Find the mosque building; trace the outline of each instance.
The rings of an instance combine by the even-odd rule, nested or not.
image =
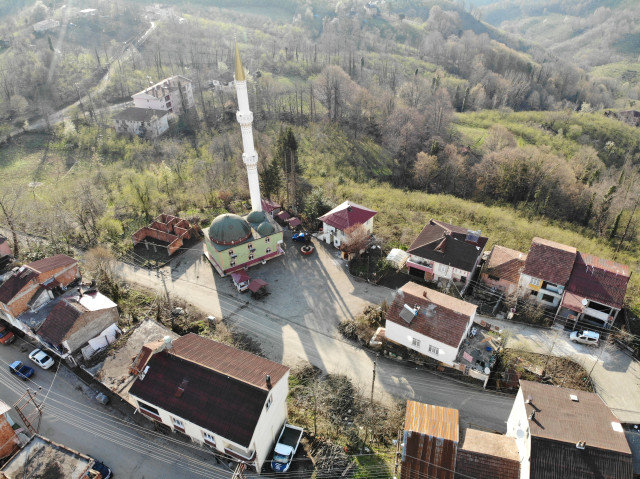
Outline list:
[[[284,254],[282,249],[283,239],[283,230],[271,216],[262,211],[262,205],[257,167],[258,156],[255,150],[252,130],[253,114],[249,108],[247,83],[238,48],[236,43],[235,58],[235,85],[238,102],[237,120],[241,127],[243,146],[243,161],[247,168],[252,210],[245,218],[234,214],[222,214],[214,219],[209,229],[205,231],[205,255],[219,274],[223,276],[249,267]]]

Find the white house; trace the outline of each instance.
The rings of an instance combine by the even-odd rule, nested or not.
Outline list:
[[[463,289],[469,284],[475,270],[479,264],[488,238],[480,236],[480,231],[474,231],[431,219],[407,250],[410,256],[406,263],[409,274],[423,280],[437,282],[442,280],[447,282],[452,281],[461,285]]]
[[[449,365],[453,365],[461,345],[468,333],[475,318],[477,306],[409,281],[398,292],[386,315],[385,334],[387,339]]]
[[[560,478],[564,479],[605,478],[631,478],[633,474],[633,464],[631,452],[621,425],[600,397],[593,393],[522,380],[507,423],[507,435],[515,438],[520,455],[521,479]]]
[[[114,124],[116,132],[152,138],[160,137],[169,127],[167,118],[167,111],[159,109],[143,108],[132,107],[120,112],[114,116]]]
[[[191,333],[172,341],[167,337],[164,348],[152,355],[145,364],[136,365],[141,372],[128,393],[140,413],[150,419],[188,436],[192,441],[208,446],[218,454],[222,454],[254,466],[258,472],[271,452],[278,435],[287,417],[287,404],[289,368],[280,364]]]
[[[194,102],[192,84],[191,80],[180,75],[175,75],[159,82],[138,93],[132,95],[135,107],[140,108],[150,108],[156,110],[161,110],[178,115],[180,115],[186,110],[193,108]]]
[[[518,288],[518,297],[535,301],[546,307],[557,309],[564,294],[565,288],[570,277],[576,258],[577,252],[576,248],[537,237],[534,238],[525,262],[524,268],[520,276]]]
[[[378,212],[348,201],[347,200],[324,215],[318,218],[323,224],[322,234],[317,237],[339,249],[342,243],[346,239],[345,230],[352,226],[362,224],[371,235],[373,232],[373,218]]]

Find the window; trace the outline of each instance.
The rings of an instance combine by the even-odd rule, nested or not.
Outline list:
[[[248,243],[248,248],[250,251],[254,251],[256,249],[252,246],[254,245],[250,243],[249,245]]]
[[[500,279],[500,278],[494,275],[490,274],[488,275],[489,279],[496,281],[499,281]]]
[[[169,101],[170,100],[170,96],[168,95],[166,95],[165,98],[166,101]]]
[[[541,280],[539,279],[533,278],[530,280],[530,284],[534,286],[540,286],[541,282]]]
[[[265,239],[265,243],[270,243],[270,237],[266,237]]]
[[[412,339],[412,345],[418,348],[420,347],[420,345],[421,341],[419,339],[413,338]]]
[[[249,260],[253,260],[254,258],[254,254],[250,253],[249,256]]]
[[[266,252],[267,254],[271,253],[271,248],[266,248]]]
[[[229,250],[228,254],[231,256],[235,255],[234,254],[234,252],[231,248],[231,250]]]
[[[177,418],[173,417],[172,416],[172,421],[174,428],[184,431],[185,429],[183,421]]]
[[[429,353],[436,354],[436,355],[439,354],[439,348],[431,345],[429,345]]]
[[[538,292],[534,290],[531,290],[530,293],[530,295],[535,297],[536,295],[537,297]]]
[[[155,408],[145,403],[138,401],[139,408],[143,411],[147,412],[159,417],[159,411]]]
[[[230,266],[232,267],[236,265],[236,263],[234,259],[233,258],[230,262]]]
[[[447,265],[439,264],[438,267],[438,271],[443,274],[445,274],[447,273],[449,268]]]
[[[549,302],[549,303],[553,303],[555,299],[553,296],[547,294],[543,294],[542,297],[542,301]]]
[[[266,408],[268,411],[272,403],[272,396],[269,396],[266,403]]]
[[[201,431],[203,432],[203,436],[205,443],[215,446],[215,440],[214,436],[208,433],[209,432]]]

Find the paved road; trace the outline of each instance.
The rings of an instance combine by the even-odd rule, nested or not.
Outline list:
[[[611,409],[620,421],[628,423],[640,423],[640,363],[614,345],[609,345],[602,341],[599,347],[595,347],[571,342],[569,338],[569,332],[565,331],[562,326],[555,326],[551,329],[536,328],[506,321],[502,321],[486,317],[487,321],[509,331],[506,347],[539,353],[567,357],[577,362],[587,371],[591,371],[591,377],[595,385],[597,393]]]
[[[39,402],[44,404],[44,412],[38,433],[54,441],[103,461],[113,470],[115,477],[143,479],[174,478],[186,477],[193,478],[228,478],[232,476],[227,467],[215,465],[215,461],[209,453],[201,449],[155,432],[150,427],[149,421],[142,420],[139,426],[127,411],[126,406],[116,408],[100,405],[92,399],[91,389],[85,386],[73,373],[62,366],[56,371],[56,367],[46,371],[39,368],[28,359],[27,354],[33,347],[19,339],[12,345],[0,345],[0,399],[11,405],[24,393],[27,387],[36,392]],[[8,364],[18,359],[34,367],[33,381],[23,381],[8,372]],[[9,412],[14,420],[20,422],[16,411]]]
[[[288,239],[288,250],[286,256],[249,271],[252,277],[269,278],[272,293],[265,302],[258,302],[236,292],[229,278],[220,278],[214,274],[208,262],[202,258],[202,247],[198,246],[184,253],[172,268],[164,268],[169,294],[182,298],[208,314],[225,317],[237,327],[259,341],[265,354],[271,359],[292,366],[306,359],[326,372],[347,374],[364,391],[370,391],[373,368],[373,354],[341,339],[336,331],[336,325],[341,319],[358,314],[366,304],[392,298],[393,291],[351,278],[346,272],[342,261],[336,260],[333,250],[320,246],[316,258],[306,264]],[[393,398],[410,398],[425,402],[459,409],[462,421],[500,432],[506,431],[506,423],[513,401],[512,397],[485,391],[385,358],[378,360],[375,395],[388,403]],[[155,272],[120,264],[119,272],[125,281],[163,292],[161,281]]]

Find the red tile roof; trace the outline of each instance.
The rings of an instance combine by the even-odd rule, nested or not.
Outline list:
[[[262,198],[261,200],[261,204],[263,211],[269,213],[277,209],[281,208],[281,205],[268,199]]]
[[[479,236],[477,241],[466,240],[469,230],[439,221],[431,219],[411,245],[407,252],[413,255],[470,272],[481,255],[488,238]]]
[[[247,383],[264,390],[268,390],[265,380],[266,375],[270,375],[272,386],[288,373],[289,368],[283,365],[255,355],[197,335],[190,333],[173,341],[173,354],[228,376]]]
[[[19,271],[8,278],[0,287],[0,302],[7,304],[26,286],[34,279],[38,277],[38,272],[28,267],[24,267],[23,271]]]
[[[494,245],[488,260],[486,268],[486,273],[512,283],[517,284],[522,270],[526,261],[527,255],[521,252],[498,245]]]
[[[72,265],[78,261],[66,255],[62,254],[59,254],[54,256],[42,259],[28,264],[27,266],[41,273],[47,272],[56,269]]]
[[[346,201],[317,219],[339,230],[343,231],[349,227],[359,224],[363,224],[377,214],[377,212],[368,208],[356,204],[349,201]]]
[[[400,289],[389,309],[386,316],[386,320],[397,324],[454,347],[458,347],[465,333],[468,324],[476,310],[477,306],[419,285],[410,281]],[[420,306],[417,316],[409,324],[399,316],[405,304],[411,307]]]
[[[87,309],[77,303],[74,304],[63,299],[56,304],[40,327],[37,331],[38,335],[56,345],[60,345],[64,340],[68,332],[71,330],[78,319]]]
[[[459,444],[455,469],[457,477],[472,477],[476,479],[518,479],[520,475],[520,458],[515,438],[498,434],[489,433],[468,428],[464,433],[464,440]]]
[[[537,237],[532,240],[532,244],[527,257],[523,273],[532,277],[560,285],[565,286],[570,276],[575,260],[577,252],[576,248]]]
[[[587,254],[578,253],[566,288],[568,292],[620,309],[623,305],[627,287],[630,277],[630,270],[628,266]]]

